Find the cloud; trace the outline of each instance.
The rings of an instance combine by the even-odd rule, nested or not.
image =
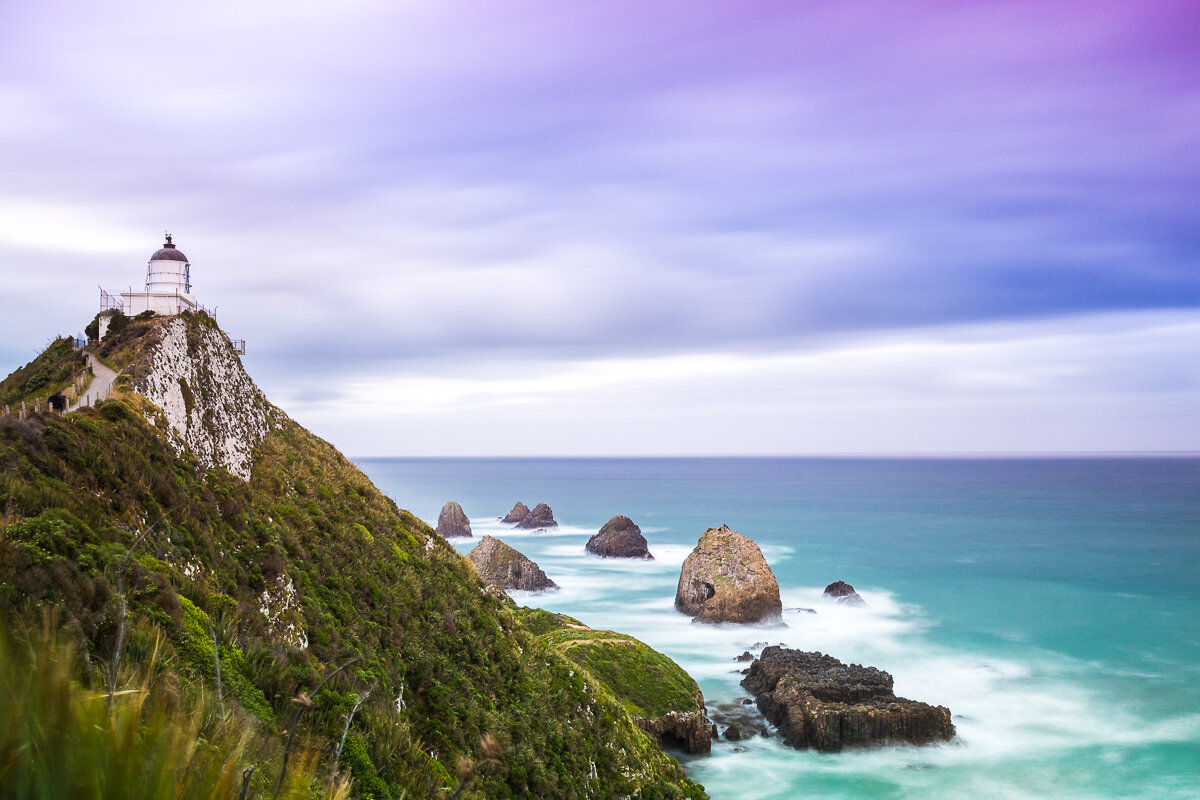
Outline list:
[[[165,227],[192,259],[196,294],[236,336],[247,338],[268,382],[296,371],[347,386],[381,375],[452,374],[458,364],[635,363],[736,352],[756,359],[817,348],[827,341],[1042,319],[1200,307],[1200,225],[1194,201],[1200,180],[1200,62],[1194,47],[1196,17],[1189,3],[1094,3],[1084,12],[1054,3],[811,3],[567,4],[528,0],[495,8],[463,3],[156,4],[132,1],[104,6],[57,0],[0,6],[0,262],[9,302],[0,339],[0,362],[16,367],[53,332],[78,332],[95,311],[96,283],[115,291],[138,281]]]
[[[1178,426],[1179,414],[1200,401],[1200,363],[1193,346],[1200,336],[1200,316],[1193,312],[1142,312],[973,326],[950,326],[834,340],[770,352],[724,352],[586,361],[501,361],[365,379],[343,385],[339,399],[320,404],[290,403],[297,417],[346,441],[355,454],[553,455],[570,453],[637,454],[739,452],[972,452],[1152,449],[1200,449],[1198,430]]]

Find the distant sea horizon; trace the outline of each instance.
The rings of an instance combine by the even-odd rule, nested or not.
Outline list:
[[[1200,458],[1200,450],[1115,450],[1111,451],[937,451],[770,453],[630,453],[615,454],[571,453],[548,454],[506,453],[456,455],[434,454],[372,455],[347,455],[353,462],[397,459],[470,460],[512,459],[521,460],[548,459],[838,459],[922,460],[935,459],[983,459],[1004,460],[1008,459],[1135,458]]]
[[[891,747],[826,754],[790,750],[773,737],[715,743],[711,756],[674,755],[715,800],[808,796],[849,800],[986,797],[1027,800],[1048,797],[1195,799],[1200,781],[1200,453],[857,454],[712,456],[527,456],[360,458],[354,461],[400,505],[434,525],[443,502],[457,500],[470,518],[475,536],[453,544],[465,553],[485,534],[497,535],[539,563],[562,590],[540,594],[512,593],[517,602],[568,614],[591,626],[630,633],[673,658],[699,681],[710,709],[745,698],[737,655],[767,642],[829,653],[846,662],[873,665],[894,674],[897,695],[950,707],[959,734],[953,743],[931,747]],[[780,582],[786,628],[696,625],[672,608],[680,564],[706,528],[726,524],[757,541]],[[608,517],[627,514],[643,529],[656,560],[635,562],[589,557],[582,546]],[[498,521],[516,502],[550,504],[560,525],[545,532],[518,532]],[[837,580],[849,581],[868,603],[862,610],[824,602],[822,587]]]

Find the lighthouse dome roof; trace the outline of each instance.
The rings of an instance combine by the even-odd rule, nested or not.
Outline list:
[[[150,257],[150,261],[160,261],[164,260],[173,261],[188,262],[188,258],[172,243],[172,235],[167,235],[163,247],[154,252]]]

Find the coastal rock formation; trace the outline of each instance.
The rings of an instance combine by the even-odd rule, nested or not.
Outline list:
[[[840,605],[855,606],[865,606],[866,604],[862,597],[857,594],[853,586],[843,581],[839,580],[828,585],[825,589],[823,595],[824,597],[832,600]]]
[[[955,734],[949,709],[899,697],[894,694],[892,675],[876,668],[845,664],[829,655],[770,646],[754,661],[742,685],[756,698],[757,706],[778,729],[785,742],[795,748],[837,752],[845,747],[893,743],[924,744],[951,739]]]
[[[601,527],[598,533],[590,538],[585,546],[587,552],[604,557],[654,559],[648,548],[648,544],[639,527],[627,516],[619,515],[613,517]]]
[[[497,586],[504,589],[514,589],[533,592],[559,588],[556,584],[548,578],[538,565],[510,546],[493,537],[484,535],[478,545],[467,555],[485,584]]]
[[[522,502],[518,501],[507,515],[501,519],[502,522],[508,524],[518,523],[525,519],[530,513],[530,509]]]
[[[445,538],[458,537],[470,538],[473,536],[469,520],[459,503],[450,500],[442,507],[437,524],[437,533]]]
[[[780,618],[782,607],[777,580],[755,542],[724,526],[707,530],[683,564],[678,584],[675,605],[677,609],[701,622],[718,623],[724,622],[745,623],[775,622]]]
[[[661,746],[669,747],[676,746],[691,754],[705,754],[711,751],[712,734],[713,726],[702,711],[671,711],[661,716],[652,718],[634,716],[635,722],[657,740]]]
[[[556,527],[558,523],[554,520],[551,508],[545,503],[539,503],[535,508],[526,515],[525,518],[516,524],[517,528],[530,530]]]
[[[176,316],[157,323],[157,340],[149,349],[149,363],[133,370],[133,388],[161,409],[170,430],[170,441],[177,454],[190,449],[202,470],[221,465],[243,481],[249,480],[253,459],[253,451],[269,432],[287,422],[283,413],[271,405],[244,369],[228,338],[206,314]]]

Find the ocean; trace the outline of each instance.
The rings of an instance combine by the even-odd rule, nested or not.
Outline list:
[[[590,626],[630,633],[672,657],[700,683],[709,708],[746,697],[736,656],[762,642],[821,652],[892,672],[897,695],[950,707],[958,733],[955,742],[931,747],[888,747],[829,754],[791,750],[774,738],[715,743],[710,756],[676,755],[715,800],[804,797],[855,800],[966,798],[1200,798],[1200,458],[1064,458],[926,458],[362,459],[356,463],[399,504],[434,525],[443,502],[457,500],[470,518],[476,539],[454,542],[465,553],[484,533],[498,536],[537,562],[562,590],[540,594],[512,593],[518,602],[572,615]],[[705,529],[726,524],[758,543],[781,584],[785,627],[695,625],[672,607],[680,565]],[[645,562],[593,558],[583,551],[585,540],[615,514],[629,515],[643,529],[656,560]],[[518,501],[550,504],[561,527],[547,532],[517,532],[497,521]],[[837,579],[851,583],[868,605],[852,609],[823,601],[823,587]]]

